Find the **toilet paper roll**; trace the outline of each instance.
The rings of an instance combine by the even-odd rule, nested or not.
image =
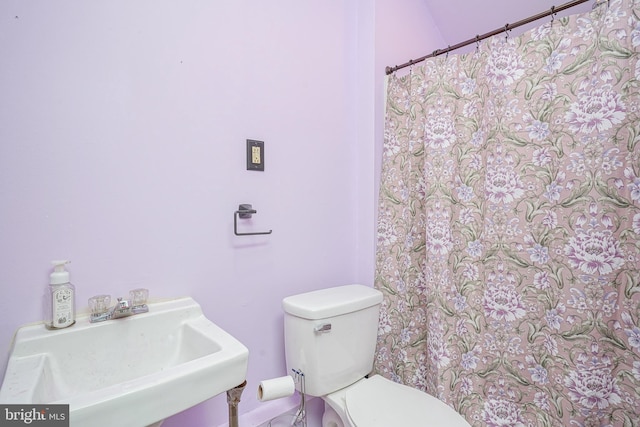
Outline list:
[[[263,401],[267,401],[289,396],[293,395],[295,391],[295,386],[293,378],[290,375],[276,378],[260,381],[257,393],[258,400]]]

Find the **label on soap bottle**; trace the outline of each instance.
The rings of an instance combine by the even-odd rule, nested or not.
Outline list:
[[[52,296],[52,328],[63,328],[72,325],[74,321],[72,314],[73,309],[74,297],[72,289],[68,288],[61,288],[53,291]]]

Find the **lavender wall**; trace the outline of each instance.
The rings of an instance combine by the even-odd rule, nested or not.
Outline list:
[[[85,309],[87,297],[100,293],[125,296],[132,287],[149,287],[152,297],[194,296],[208,317],[242,341],[250,350],[248,385],[241,406],[241,413],[262,413],[280,403],[258,403],[254,395],[259,380],[285,374],[280,301],[285,295],[352,282],[372,284],[375,235],[376,164],[381,144],[382,114],[380,104],[384,65],[406,61],[406,46],[434,49],[441,41],[432,28],[410,28],[400,15],[429,14],[419,0],[330,2],[263,1],[85,1],[5,0],[0,5],[0,261],[4,297],[0,301],[0,364],[4,369],[12,333],[21,324],[42,319],[40,297],[49,277],[49,260],[68,257],[79,309]],[[220,396],[168,420],[165,425],[216,426],[226,421],[226,399]],[[232,216],[239,203],[252,203],[259,213],[244,225],[247,229],[274,229],[267,237],[234,237]],[[265,173],[245,171],[245,142],[247,138],[265,140]],[[405,38],[400,49],[382,42],[390,31],[393,39]],[[412,29],[426,36],[409,40]]]

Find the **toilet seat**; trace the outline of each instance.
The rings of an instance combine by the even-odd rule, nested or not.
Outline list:
[[[346,413],[354,427],[387,427],[392,426],[415,427],[466,427],[470,426],[459,413],[435,397],[410,387],[398,384],[378,375],[375,375],[367,379],[362,380],[350,387],[345,394]]]

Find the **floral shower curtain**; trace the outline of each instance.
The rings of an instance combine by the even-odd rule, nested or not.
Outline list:
[[[429,59],[405,77],[391,76],[389,83],[379,213],[376,287],[384,293],[375,370],[388,378],[427,391],[451,405],[475,426],[640,426],[640,55],[640,1],[614,0],[590,13],[553,20],[519,37],[497,36],[481,44],[474,53]]]

